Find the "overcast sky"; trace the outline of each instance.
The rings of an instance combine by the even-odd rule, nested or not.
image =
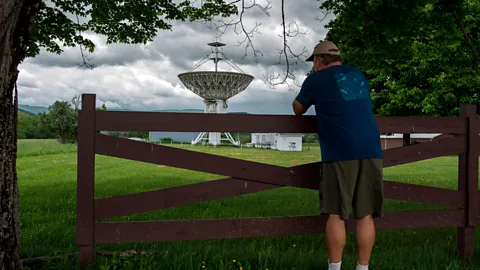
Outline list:
[[[37,57],[28,59],[21,64],[18,84],[20,104],[30,105],[47,106],[57,100],[68,101],[76,94],[87,93],[96,93],[98,106],[105,102],[107,108],[143,110],[186,109],[205,109],[202,99],[185,88],[178,78],[178,74],[185,72],[211,52],[211,48],[205,44],[214,41],[216,32],[200,23],[173,22],[173,31],[160,31],[154,41],[145,45],[106,44],[103,36],[85,33],[96,45],[96,52],[87,55],[91,58],[91,63],[97,66],[94,70],[78,68],[77,64],[82,61],[79,48],[66,48],[61,56],[43,51]],[[271,0],[270,16],[265,15],[258,9],[245,11],[244,20],[249,30],[255,22],[261,23],[259,30],[262,34],[255,34],[253,41],[255,47],[263,53],[256,64],[250,49],[246,58],[242,58],[245,51],[245,46],[234,46],[245,36],[235,34],[231,28],[221,37],[221,41],[228,45],[222,48],[224,53],[245,72],[255,77],[246,90],[229,100],[229,111],[245,111],[250,113],[273,114],[291,114],[291,102],[298,92],[299,88],[293,85],[293,90],[289,90],[285,85],[272,90],[264,81],[264,73],[285,70],[284,66],[276,64],[280,58],[276,48],[282,47],[282,38],[278,36],[281,32],[281,9],[279,0]],[[307,54],[311,53],[315,44],[325,37],[326,32],[323,25],[328,23],[328,19],[321,22],[314,18],[324,16],[318,9],[322,2],[315,0],[290,0],[285,2],[285,14],[287,22],[296,21],[302,31],[308,31],[309,35],[300,35],[288,41],[294,52],[300,52],[306,46]],[[311,65],[300,63],[292,67],[297,75],[297,83],[301,84]],[[214,64],[210,60],[196,70],[213,70]],[[222,64],[219,70],[232,71],[228,65]]]

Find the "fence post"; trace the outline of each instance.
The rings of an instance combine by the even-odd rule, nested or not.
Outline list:
[[[462,104],[460,108],[460,116],[467,117],[466,152],[459,155],[458,176],[458,191],[464,195],[465,207],[465,218],[466,226],[457,228],[457,244],[459,255],[464,259],[469,259],[473,256],[474,240],[474,223],[476,207],[475,207],[478,190],[478,156],[475,152],[474,146],[474,140],[478,140],[478,128],[474,125],[476,118],[476,106],[469,104]]]
[[[95,106],[96,96],[93,94],[82,94],[82,108],[79,112],[78,129],[77,140],[78,144],[77,157],[78,161],[77,174],[77,216],[76,241],[80,248],[80,266],[82,270],[94,262],[94,178],[95,156]]]

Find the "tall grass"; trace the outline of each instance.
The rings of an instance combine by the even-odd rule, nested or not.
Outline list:
[[[50,154],[69,153],[76,152],[77,148],[75,144],[60,144],[57,140],[51,139],[46,140],[38,139],[31,139],[27,140],[18,140],[18,150],[17,157],[22,158],[20,157],[33,156],[41,156]]]

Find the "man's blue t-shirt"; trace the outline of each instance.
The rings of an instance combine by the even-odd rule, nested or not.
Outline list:
[[[319,140],[321,151],[322,161],[336,161],[377,158],[383,158],[379,131],[373,113],[372,103],[368,83],[362,72],[350,66],[344,65],[333,66],[312,73],[306,78],[296,99],[306,110],[314,104],[316,114]]]

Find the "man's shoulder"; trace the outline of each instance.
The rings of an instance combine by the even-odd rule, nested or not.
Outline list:
[[[337,84],[339,76],[346,74],[354,74],[354,76],[347,76],[349,80],[351,78],[365,80],[365,76],[363,74],[360,70],[356,68],[346,64],[341,64],[343,65],[332,66],[328,68],[310,73],[304,81],[304,85],[319,87],[321,86],[325,87],[329,87],[333,84]]]
[[[320,70],[312,73],[308,76],[307,76],[306,80],[307,80],[318,85],[319,84],[323,84],[328,83],[330,79],[334,80],[334,73],[332,73],[328,68],[326,69]]]
[[[320,78],[324,78],[322,77],[328,76],[329,73],[324,69],[325,70],[320,70],[313,72],[312,73],[308,75],[306,79],[315,80],[319,79]]]
[[[334,67],[336,68],[333,71],[336,73],[343,73],[356,72],[364,74],[359,69],[354,67],[347,64],[342,64]]]

